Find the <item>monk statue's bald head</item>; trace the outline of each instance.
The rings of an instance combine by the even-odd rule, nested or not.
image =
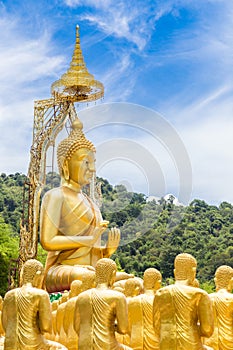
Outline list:
[[[176,281],[181,280],[189,280],[193,282],[195,278],[196,272],[197,262],[195,258],[190,254],[185,253],[181,253],[176,256],[174,263],[175,270],[174,271]]]
[[[99,284],[106,283],[110,285],[114,284],[117,267],[115,261],[112,260],[107,258],[104,258],[99,260],[98,261],[96,265],[96,283]]]
[[[149,268],[144,271],[143,279],[144,289],[159,289],[161,286],[162,277],[161,272],[154,268]]]
[[[44,268],[42,264],[42,263],[35,259],[28,259],[24,264],[21,271],[20,280],[20,284],[22,285],[28,283],[30,283],[34,285],[35,281],[35,277],[42,278],[43,278]]]
[[[214,277],[216,288],[216,290],[224,289],[228,289],[229,287],[230,282],[233,278],[233,269],[229,266],[225,265],[221,265],[223,266],[218,267],[215,273],[215,279]]]

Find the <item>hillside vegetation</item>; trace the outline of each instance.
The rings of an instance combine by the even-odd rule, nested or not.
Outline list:
[[[102,183],[103,204],[101,209],[104,219],[109,220],[111,226],[120,226],[122,239],[120,246],[113,256],[120,268],[128,272],[141,276],[144,270],[149,267],[159,268],[163,276],[163,280],[167,283],[173,278],[173,264],[175,256],[181,252],[187,252],[195,256],[198,262],[198,279],[207,289],[212,287],[214,272],[217,267],[223,264],[233,265],[233,206],[229,203],[223,202],[218,206],[209,205],[203,200],[195,199],[187,207],[174,205],[172,196],[166,201],[162,198],[157,202],[153,201],[147,202],[145,194],[128,192],[123,185],[113,187],[105,179],[97,179]],[[19,225],[22,209],[23,187],[26,176],[19,173],[12,175],[0,174],[0,262],[1,266],[0,283],[0,294],[4,296],[8,283],[8,270],[11,259],[18,258]],[[59,186],[59,175],[49,173],[45,190],[53,186]],[[45,257],[41,253],[42,249],[40,247],[38,258],[44,262]],[[106,233],[102,238],[106,240]]]

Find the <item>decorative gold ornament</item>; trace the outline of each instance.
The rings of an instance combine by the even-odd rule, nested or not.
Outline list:
[[[89,73],[86,67],[83,57],[80,45],[79,28],[77,24],[76,29],[76,40],[75,47],[71,63],[69,68],[66,73],[63,74],[61,78],[53,83],[51,89],[51,93],[56,97],[63,97],[70,96],[74,97],[78,101],[89,101],[96,100],[103,97],[104,92],[104,88],[102,83],[94,79],[94,76]]]

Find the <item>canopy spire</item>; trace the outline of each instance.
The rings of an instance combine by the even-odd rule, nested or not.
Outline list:
[[[75,46],[71,62],[67,72],[62,75],[60,79],[54,82],[51,87],[51,93],[56,96],[63,97],[72,97],[79,101],[87,101],[96,100],[104,96],[104,88],[102,83],[96,80],[93,75],[89,73],[86,67],[83,56],[80,44],[79,25],[76,25],[76,39]]]

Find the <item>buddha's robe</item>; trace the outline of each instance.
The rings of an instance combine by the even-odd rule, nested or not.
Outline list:
[[[98,207],[84,194],[66,186],[62,186],[48,191],[43,198],[41,210],[41,218],[55,227],[57,231],[57,235],[74,236],[92,236],[93,232],[103,219]],[[75,279],[81,279],[82,274],[85,272],[80,265],[87,266],[87,265],[95,267],[97,261],[105,255],[100,247],[100,239],[92,246],[82,246],[77,248],[65,250],[53,250],[48,252],[45,270],[46,272],[46,287],[49,292],[59,291],[69,289],[71,282]],[[40,228],[44,230],[42,222]]]
[[[215,350],[233,350],[233,295],[227,291],[222,289],[217,292],[209,295],[211,299],[213,304],[214,318],[214,332],[212,336],[208,339],[204,339],[204,343],[209,346],[210,346]]]
[[[200,350],[204,349],[201,340],[201,336],[210,337],[213,332],[213,320],[211,300],[206,292],[198,288],[180,284],[175,284],[163,288],[157,291],[155,295],[153,309],[154,327],[156,336],[158,340],[160,350]]]

